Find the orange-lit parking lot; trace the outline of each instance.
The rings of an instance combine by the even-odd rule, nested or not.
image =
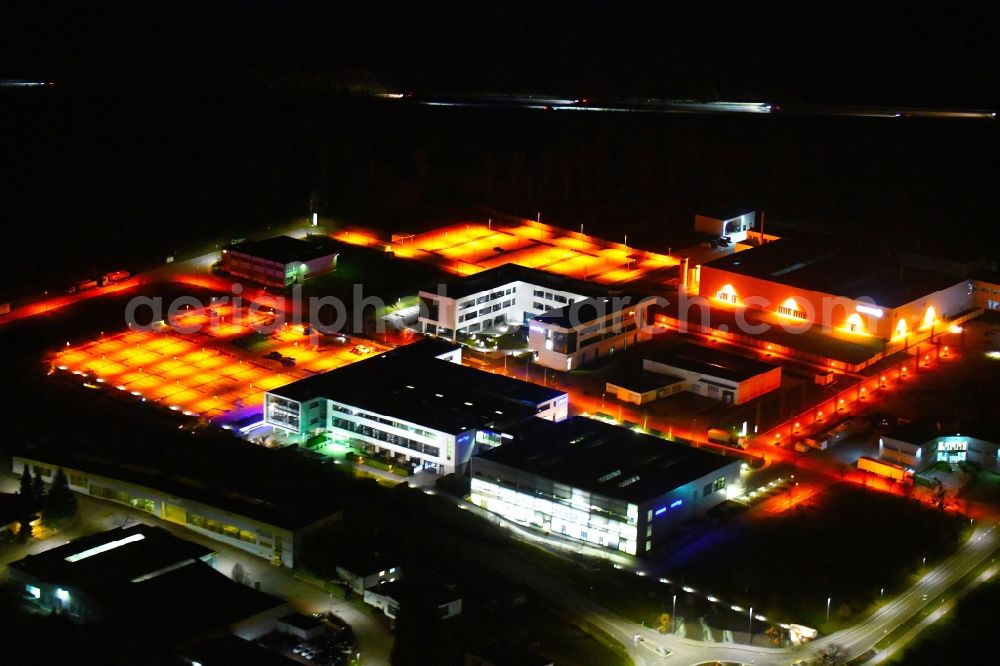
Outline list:
[[[231,318],[216,329],[209,327],[198,333],[180,334],[164,326],[155,331],[129,331],[59,350],[52,362],[54,370],[74,373],[93,385],[116,389],[150,401],[156,401],[173,410],[212,419],[262,406],[264,392],[308,376],[334,369],[381,351],[369,342],[364,343],[370,351],[362,354],[357,342],[343,338],[321,338],[304,334],[301,326],[283,326],[251,352],[222,341],[255,332],[247,317],[234,322]],[[208,312],[185,314],[178,318],[192,325],[200,316],[211,317]],[[232,317],[232,309],[218,308],[216,317]],[[265,358],[261,352],[281,354],[281,359]]]
[[[410,236],[397,236],[391,244],[381,241],[372,233],[355,230],[338,232],[333,236],[338,240],[366,246],[383,246],[399,257],[430,261],[460,275],[469,275],[500,265],[510,263],[541,269],[583,280],[591,280],[606,284],[617,284],[641,280],[668,279],[667,269],[678,264],[677,260],[670,256],[647,251],[542,224],[527,221],[520,225],[502,226],[477,223],[457,224]]]

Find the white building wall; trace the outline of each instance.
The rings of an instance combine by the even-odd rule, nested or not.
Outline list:
[[[534,354],[534,362],[539,365],[559,371],[573,370],[652,338],[652,334],[637,327],[608,338],[604,337],[607,332],[619,326],[617,322],[621,321],[621,327],[633,320],[623,312],[610,314],[569,329],[537,320],[532,320],[529,325],[528,344]],[[573,332],[577,333],[577,351],[563,353],[550,348],[549,339],[557,333],[567,334]],[[580,333],[596,326],[598,330],[584,337]]]
[[[457,465],[465,461],[457,458],[464,452],[456,450],[456,436],[393,417],[383,417],[396,422],[400,426],[394,426],[366,417],[367,412],[333,401],[327,401],[328,405],[326,426],[328,431],[375,446],[398,455],[402,455],[425,464],[429,462],[436,466],[441,474],[453,473]],[[416,450],[406,446],[385,441],[377,437],[334,425],[334,418],[344,420],[380,432],[406,438],[420,444],[436,447],[438,451],[437,455]],[[475,431],[468,431],[473,437]]]
[[[504,321],[514,324],[524,323],[526,313],[535,316],[587,297],[571,292],[541,287],[522,281],[515,281],[458,298],[454,298],[424,291],[419,292],[419,297],[435,300],[440,305],[437,318],[417,317],[425,332],[429,324],[446,328],[458,334],[478,332],[495,324],[497,317],[503,317]],[[503,291],[503,295],[491,300],[490,295]]]
[[[880,323],[879,330],[881,337],[891,337],[895,332],[900,319],[907,321],[907,331],[917,331],[921,329],[929,308],[933,306],[936,319],[945,321],[973,307],[974,303],[972,282],[963,280],[950,287],[930,294],[912,302],[889,311]]]

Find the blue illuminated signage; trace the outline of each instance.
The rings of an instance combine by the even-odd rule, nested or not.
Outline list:
[[[683,501],[684,500],[678,499],[676,500],[670,504],[670,508],[672,509],[682,505]]]

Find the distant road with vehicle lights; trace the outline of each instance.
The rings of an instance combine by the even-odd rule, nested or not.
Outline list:
[[[634,99],[605,99],[571,98],[541,95],[517,95],[482,93],[475,94],[379,93],[380,98],[434,107],[487,108],[564,111],[671,114],[776,114],[794,116],[833,116],[862,118],[962,120],[994,120],[997,112],[989,109],[948,109],[921,107],[850,105],[831,105],[767,102],[674,100],[650,98]]]
[[[651,666],[662,663],[690,666],[718,661],[766,666],[785,666],[799,660],[815,658],[830,646],[837,645],[850,659],[864,654],[875,647],[877,643],[932,604],[935,609],[917,627],[925,627],[951,609],[949,589],[994,555],[1000,545],[1000,531],[995,524],[978,528],[958,552],[937,567],[927,572],[905,593],[886,603],[865,620],[851,627],[794,648],[774,648],[736,643],[711,643],[661,634],[650,628],[627,621],[575,591],[527,566],[508,558],[495,558],[495,566],[508,576],[534,589],[572,618],[598,628],[623,644],[637,666]],[[902,647],[920,631],[915,626],[875,656],[874,662],[879,662]],[[978,577],[975,582],[984,582],[997,573],[997,567],[993,566]]]

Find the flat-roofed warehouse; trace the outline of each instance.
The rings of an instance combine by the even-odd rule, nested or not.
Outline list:
[[[294,567],[316,535],[338,527],[344,517],[339,503],[326,496],[305,497],[263,481],[243,456],[240,475],[229,475],[225,484],[204,468],[210,465],[207,456],[177,456],[167,463],[154,462],[140,444],[127,453],[92,445],[85,451],[48,443],[31,448],[31,452],[13,455],[12,466],[21,475],[26,467],[46,480],[51,479],[55,469],[63,468],[70,489],[80,494],[129,506],[216,540],[269,560],[276,565]]]
[[[500,447],[484,452],[472,459],[471,502],[513,521],[610,549],[641,556],[667,545],[669,533],[685,520],[705,512],[733,495],[740,482],[740,460],[695,448],[584,417],[574,417],[563,422],[528,428]]]
[[[231,632],[245,639],[254,639],[275,630],[279,618],[290,610],[288,602],[235,582],[215,568],[215,552],[198,544],[179,538],[162,528],[140,524],[87,535],[9,564],[7,574],[11,587],[20,588],[26,600],[46,611],[63,613],[81,623],[99,623],[164,650],[205,636]]]
[[[332,243],[319,240],[298,239],[287,236],[278,236],[257,241],[243,241],[227,247],[221,251],[221,269],[231,275],[269,286],[283,288],[335,270],[338,254],[332,247]]]
[[[873,337],[885,340],[894,340],[916,332],[927,331],[972,308],[972,288],[969,280],[902,264],[892,256],[832,239],[780,239],[745,251],[729,254],[701,266],[697,271],[698,294],[711,301],[712,307],[751,308],[767,311],[792,323],[797,321],[817,325],[832,334],[847,337]]]
[[[349,438],[421,469],[433,470],[442,475],[464,470],[473,451],[498,445],[506,427],[534,417],[562,421],[568,414],[568,394],[524,381],[463,366],[438,342],[426,341],[403,347],[269,391],[265,398],[264,415],[266,424],[295,435],[330,433]]]
[[[781,368],[777,365],[711,348],[688,343],[669,351],[654,354],[643,360],[643,370],[682,379],[685,390],[719,400],[726,404],[740,404],[780,387],[781,379]]]

